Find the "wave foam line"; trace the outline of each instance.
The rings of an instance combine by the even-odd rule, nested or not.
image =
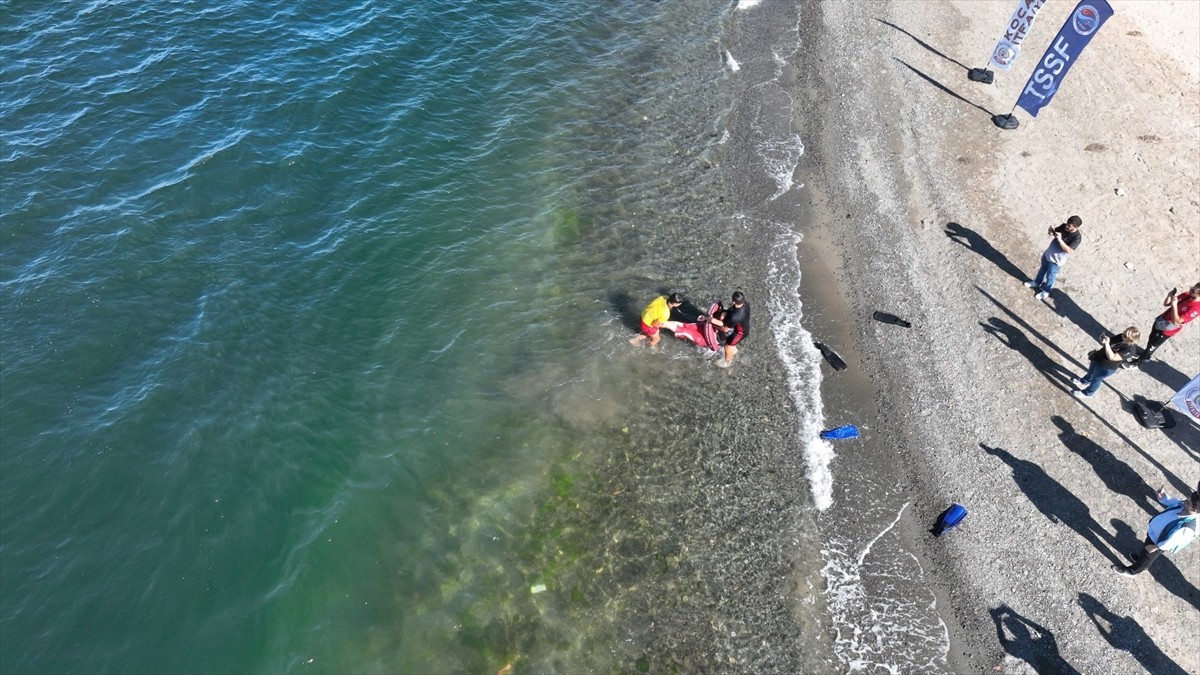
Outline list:
[[[772,318],[772,329],[777,349],[786,371],[788,388],[794,404],[803,453],[815,506],[822,511],[832,504],[832,479],[831,463],[835,455],[832,445],[819,437],[824,419],[823,402],[820,396],[821,372],[819,355],[814,346],[812,336],[802,326],[803,306],[799,294],[801,277],[797,248],[802,236],[784,227],[784,233],[776,241],[768,268],[768,308]]]
[[[725,50],[724,54],[726,62],[732,73],[733,72],[738,72],[740,69],[740,65],[733,56],[729,50]]]
[[[912,672],[943,672],[949,647],[948,630],[936,610],[936,597],[929,602],[914,596],[914,589],[920,589],[921,564],[910,552],[886,550],[867,560],[875,547],[897,524],[911,502],[905,502],[888,525],[855,553],[852,546],[831,541],[821,554],[827,561],[821,572],[827,583],[826,595],[836,633],[835,652],[850,672],[886,672],[896,675]],[[900,587],[894,586],[898,581],[905,584]]]

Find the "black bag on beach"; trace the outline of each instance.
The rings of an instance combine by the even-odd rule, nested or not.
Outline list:
[[[1166,427],[1166,418],[1164,413],[1162,412],[1161,407],[1157,410],[1141,401],[1133,401],[1135,415],[1142,426],[1150,429]]]

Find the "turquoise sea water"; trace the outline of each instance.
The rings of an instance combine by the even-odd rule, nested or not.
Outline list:
[[[697,283],[704,273],[695,255],[722,235],[696,211],[715,202],[709,158],[722,130],[727,77],[717,42],[732,7],[706,2],[527,0],[508,2],[153,2],[2,3],[0,125],[0,477],[0,670],[7,672],[493,672],[514,659],[536,669],[634,669],[642,652],[619,619],[639,559],[668,565],[671,554],[620,543],[636,524],[605,519],[601,458],[626,454],[659,414],[647,408],[648,382],[694,362],[628,356],[628,311],[668,285]]]
[[[869,455],[859,476],[816,436],[822,424],[821,371],[799,298],[802,188],[794,178],[805,149],[795,123],[805,98],[798,79],[808,51],[799,3],[618,0],[245,2],[0,2],[0,672],[494,673],[511,663],[515,672],[938,671],[946,633],[919,578],[919,563],[904,550],[891,506],[859,524],[873,488]],[[680,289],[698,303],[743,288],[752,297],[755,328],[734,369],[720,370],[701,351],[669,338],[657,352],[628,346],[641,307],[658,293]]]

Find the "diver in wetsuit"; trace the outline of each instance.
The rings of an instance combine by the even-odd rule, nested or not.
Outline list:
[[[732,294],[733,306],[720,311],[712,318],[712,323],[718,332],[719,338],[723,343],[724,359],[716,364],[719,368],[729,368],[738,350],[737,345],[749,334],[750,308],[742,292],[738,291]]]

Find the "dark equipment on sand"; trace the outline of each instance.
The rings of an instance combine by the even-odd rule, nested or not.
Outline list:
[[[814,341],[814,345],[821,353],[829,364],[837,371],[842,371],[846,369],[847,365],[839,355],[826,345],[818,341]]]
[[[957,504],[953,504],[939,516],[931,532],[936,536],[940,537],[941,535],[959,524],[964,520],[968,513],[964,506]]]
[[[1133,412],[1139,423],[1144,427],[1149,429],[1166,428],[1171,428],[1175,426],[1174,419],[1170,417],[1168,412],[1162,403],[1136,399],[1132,401]]]
[[[872,314],[874,319],[881,322],[900,326],[906,328],[911,328],[912,324],[911,323],[891,314],[879,311],[876,311]]]

